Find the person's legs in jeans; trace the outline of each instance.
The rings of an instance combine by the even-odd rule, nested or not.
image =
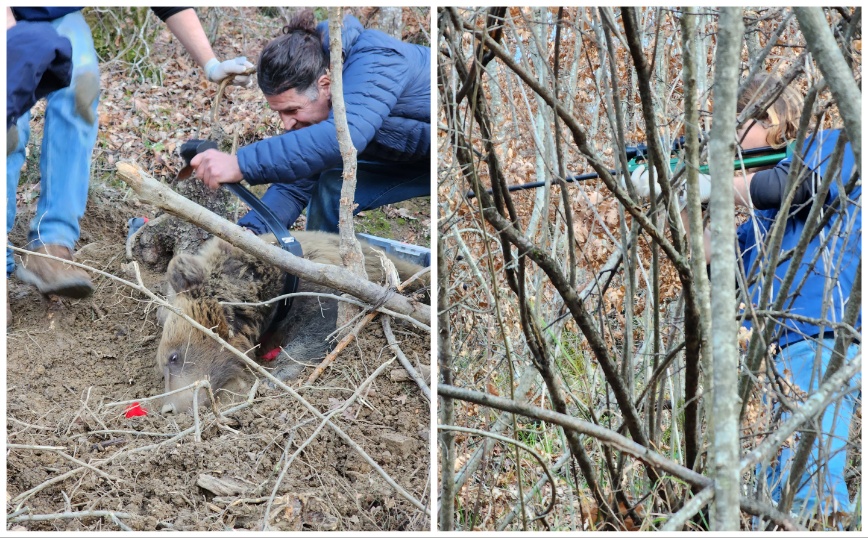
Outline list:
[[[420,163],[402,163],[359,161],[357,173],[357,186],[355,196],[356,207],[353,214],[415,197],[430,195],[430,164],[427,160]],[[342,169],[333,169],[321,173],[316,187],[307,209],[307,230],[320,230],[334,233],[338,232],[340,192],[343,184]]]
[[[36,214],[30,225],[28,236],[28,248],[32,250],[44,244],[64,246],[72,250],[80,234],[79,221],[84,214],[87,198],[92,153],[97,135],[98,121],[89,122],[76,111],[76,92],[89,78],[99,80],[98,62],[90,29],[80,12],[74,12],[52,22],[60,35],[68,38],[72,45],[73,69],[71,86],[52,93],[47,98],[42,149],[40,158],[41,188]],[[90,105],[93,120],[97,117],[98,96]]]
[[[30,134],[30,128],[29,123],[31,116],[29,111],[16,121],[19,134],[19,140],[17,148],[7,156],[7,171],[6,175],[7,191],[7,213],[6,218],[7,240],[10,232],[13,228],[17,209],[16,204],[17,188],[20,175],[20,171],[25,161],[25,150]],[[7,277],[11,275],[14,271],[15,267],[13,253],[7,246]]]
[[[850,423],[860,392],[862,374],[857,374],[849,383],[858,390],[847,393],[841,401],[832,403],[823,413],[820,423],[821,432],[812,448],[804,474],[794,495],[791,511],[795,514],[812,517],[818,508],[825,516],[835,512],[851,513],[851,509],[844,471],[846,465]],[[821,339],[796,342],[784,348],[776,359],[776,368],[783,376],[784,370],[801,392],[811,394],[818,388],[832,355],[834,339]],[[768,467],[767,478],[773,501],[779,502],[788,480],[793,457],[798,444],[782,448],[777,464]],[[848,348],[846,360],[851,360],[861,349],[854,343]],[[821,369],[814,368],[818,345],[820,349]],[[782,420],[789,418],[791,413],[782,413]],[[793,402],[800,405],[804,399],[800,398]],[[818,492],[818,487],[822,487],[822,492]]]

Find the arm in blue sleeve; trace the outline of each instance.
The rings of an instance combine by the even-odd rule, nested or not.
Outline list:
[[[371,48],[357,51],[349,56],[343,72],[344,91],[350,135],[356,149],[361,153],[374,138],[406,87],[407,59],[392,48]],[[315,175],[327,169],[340,166],[341,159],[333,116],[318,124],[261,141],[242,148],[238,152],[238,162],[245,180],[250,184],[277,183],[287,183]]]

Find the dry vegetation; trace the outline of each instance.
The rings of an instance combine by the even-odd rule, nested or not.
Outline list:
[[[701,398],[706,381],[690,365],[698,356],[685,357],[684,343],[696,338],[698,328],[686,322],[682,275],[661,243],[673,244],[673,231],[658,210],[629,199],[620,201],[600,179],[584,179],[560,188],[557,177],[593,173],[597,166],[614,170],[619,148],[645,142],[648,130],[639,91],[640,77],[626,42],[630,32],[619,9],[574,8],[438,9],[440,129],[438,134],[441,277],[440,332],[449,331],[449,353],[440,352],[442,382],[468,390],[454,399],[440,400],[455,407],[439,420],[477,431],[441,431],[440,452],[456,485],[453,517],[441,515],[440,528],[491,530],[658,529],[702,487],[687,474],[665,472],[656,486],[648,476],[656,470],[598,433],[572,438],[568,430],[532,415],[538,408],[555,410],[633,439],[680,467],[708,475],[706,415],[714,412]],[[648,70],[655,130],[665,144],[684,134],[681,10],[637,9],[639,38]],[[805,68],[791,85],[803,94],[822,76],[814,63],[805,60],[806,44],[789,8],[746,9],[746,46],[742,52],[744,75],[770,40],[776,40],[760,67],[781,74],[801,65]],[[702,8],[697,18],[699,112],[702,130],[708,131],[713,110],[710,98],[717,40],[717,11]],[[770,402],[763,405],[757,396],[769,380],[761,378],[742,419],[743,454],[760,443],[771,429]],[[844,21],[854,10],[830,10],[830,23],[856,30],[839,38],[858,82],[861,78],[861,28]],[[828,89],[815,104],[821,126],[840,126],[841,121]],[[627,409],[616,400],[619,389],[626,393],[640,428],[631,431]],[[485,395],[511,400],[523,408],[514,416],[493,399],[482,406]],[[698,401],[693,411],[702,419],[694,435],[685,424],[687,406]],[[848,484],[853,494],[861,490],[861,465],[856,461]],[[558,122],[536,84],[566,111]],[[505,193],[505,187],[535,181],[546,182],[541,188]],[[708,528],[707,510],[687,522],[687,529]],[[744,469],[744,492],[757,488],[751,469]],[[635,216],[646,217],[661,239],[653,239]],[[480,188],[496,190],[485,199],[464,196]],[[687,461],[691,443],[700,450],[696,462]],[[586,328],[572,309],[577,297]],[[750,528],[750,514],[742,511],[742,529]],[[489,432],[508,437],[508,442],[487,437]],[[738,337],[744,354],[748,334]],[[480,47],[483,32],[493,39]],[[606,359],[615,375],[600,366]],[[593,335],[606,351],[594,348]],[[441,497],[451,493],[441,484]]]

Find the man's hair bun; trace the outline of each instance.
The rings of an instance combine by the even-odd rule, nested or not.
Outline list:
[[[283,27],[283,33],[287,34],[298,31],[307,33],[314,34],[316,30],[316,22],[314,14],[311,9],[305,9],[292,17],[287,25]]]

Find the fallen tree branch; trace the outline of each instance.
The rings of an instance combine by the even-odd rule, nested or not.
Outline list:
[[[239,227],[180,195],[146,173],[137,166],[128,162],[119,162],[117,168],[119,177],[130,186],[142,202],[152,205],[194,224],[250,254],[287,272],[314,283],[330,287],[359,298],[371,304],[383,304],[390,309],[430,325],[430,307],[417,301],[411,301],[403,296],[392,293],[378,285],[337,266],[316,263],[290,254],[253,236]]]

